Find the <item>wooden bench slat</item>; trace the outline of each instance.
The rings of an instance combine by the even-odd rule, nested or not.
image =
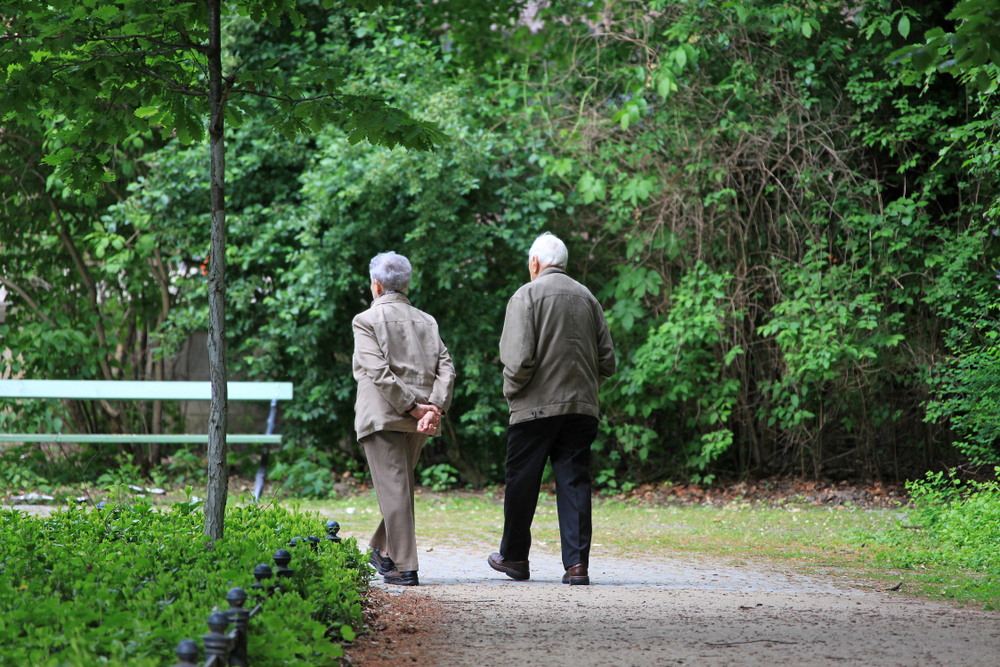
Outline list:
[[[211,382],[149,381],[38,380],[0,380],[0,398],[26,398],[97,400],[211,400]],[[293,385],[289,382],[229,382],[227,386],[227,397],[229,401],[276,400],[290,400],[293,396]]]
[[[149,443],[184,444],[207,444],[208,440],[207,434],[177,435],[117,434],[113,435],[95,434],[8,434],[0,434],[0,442],[58,442],[81,443]],[[226,439],[228,444],[281,444],[281,435],[227,434]]]

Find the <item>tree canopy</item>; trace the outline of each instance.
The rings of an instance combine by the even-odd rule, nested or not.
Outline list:
[[[619,352],[620,372],[603,390],[604,422],[594,453],[597,486],[613,492],[669,477],[688,480],[773,475],[912,477],[947,460],[1000,460],[989,405],[968,398],[995,378],[996,161],[994,92],[964,62],[900,60],[941,35],[963,36],[974,24],[940,5],[864,2],[846,13],[833,5],[730,2],[704,6],[666,0],[636,3],[445,3],[376,9],[301,2],[280,21],[235,10],[226,16],[224,59],[232,101],[226,178],[227,358],[237,373],[294,381],[297,397],[285,413],[284,442],[274,474],[303,492],[325,495],[343,473],[363,475],[363,458],[352,433],[351,317],[366,306],[367,260],[382,249],[403,252],[414,262],[413,302],[437,317],[460,374],[456,400],[440,437],[424,451],[421,474],[426,482],[485,484],[502,480],[505,419],[496,344],[507,298],[526,278],[524,254],[538,231],[553,230],[570,244],[570,273],[589,286],[604,304]],[[28,224],[3,226],[4,281],[15,309],[1,331],[15,370],[55,377],[150,376],[190,332],[208,328],[211,290],[200,267],[210,256],[208,146],[183,140],[167,104],[140,116],[138,89],[121,78],[120,91],[93,104],[129,106],[115,149],[93,163],[76,148],[54,165],[64,135],[97,142],[98,127],[77,128],[54,110],[17,126],[8,115],[0,148],[5,211]],[[375,99],[387,112],[369,126],[402,133],[380,143],[343,117],[353,102]],[[19,415],[92,429],[80,411],[18,407]],[[433,153],[406,149],[407,135],[452,142]],[[203,100],[162,89],[157,94],[204,114]],[[203,55],[194,51],[187,71],[192,87],[204,77]],[[84,87],[109,62],[78,62]],[[942,48],[979,49],[971,38],[933,43]],[[152,406],[141,406],[131,420],[150,420]],[[93,278],[91,293],[70,244]],[[991,77],[994,65],[971,60]],[[31,169],[19,169],[22,146]]]

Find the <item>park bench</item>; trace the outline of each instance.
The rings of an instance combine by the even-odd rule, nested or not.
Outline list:
[[[0,398],[22,399],[123,400],[155,400],[176,401],[211,400],[211,382],[169,381],[103,381],[81,380],[0,380]],[[227,387],[227,401],[246,401],[269,400],[272,406],[266,434],[226,434],[227,444],[263,444],[261,467],[258,471],[255,496],[260,497],[267,460],[267,445],[280,445],[281,435],[272,434],[278,400],[290,400],[293,395],[292,384],[287,382],[228,382]],[[75,434],[53,433],[0,433],[0,442],[136,443],[191,444],[208,444],[208,434]]]

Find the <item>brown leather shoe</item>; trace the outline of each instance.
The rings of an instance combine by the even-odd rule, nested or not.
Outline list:
[[[503,573],[515,580],[528,580],[530,575],[528,560],[520,561],[514,561],[506,559],[499,553],[492,553],[488,558],[488,564],[495,570]]]
[[[576,585],[589,585],[590,581],[587,567],[582,564],[577,564],[567,569],[562,579],[563,584]]]

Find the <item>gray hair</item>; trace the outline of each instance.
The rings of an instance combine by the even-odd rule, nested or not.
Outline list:
[[[568,261],[568,251],[566,245],[556,236],[548,232],[546,232],[535,239],[529,251],[529,262],[531,257],[536,257],[542,266],[549,265],[565,269]]]
[[[370,262],[369,270],[371,279],[379,282],[384,290],[402,291],[408,288],[412,274],[412,266],[407,258],[392,251],[377,254]]]

